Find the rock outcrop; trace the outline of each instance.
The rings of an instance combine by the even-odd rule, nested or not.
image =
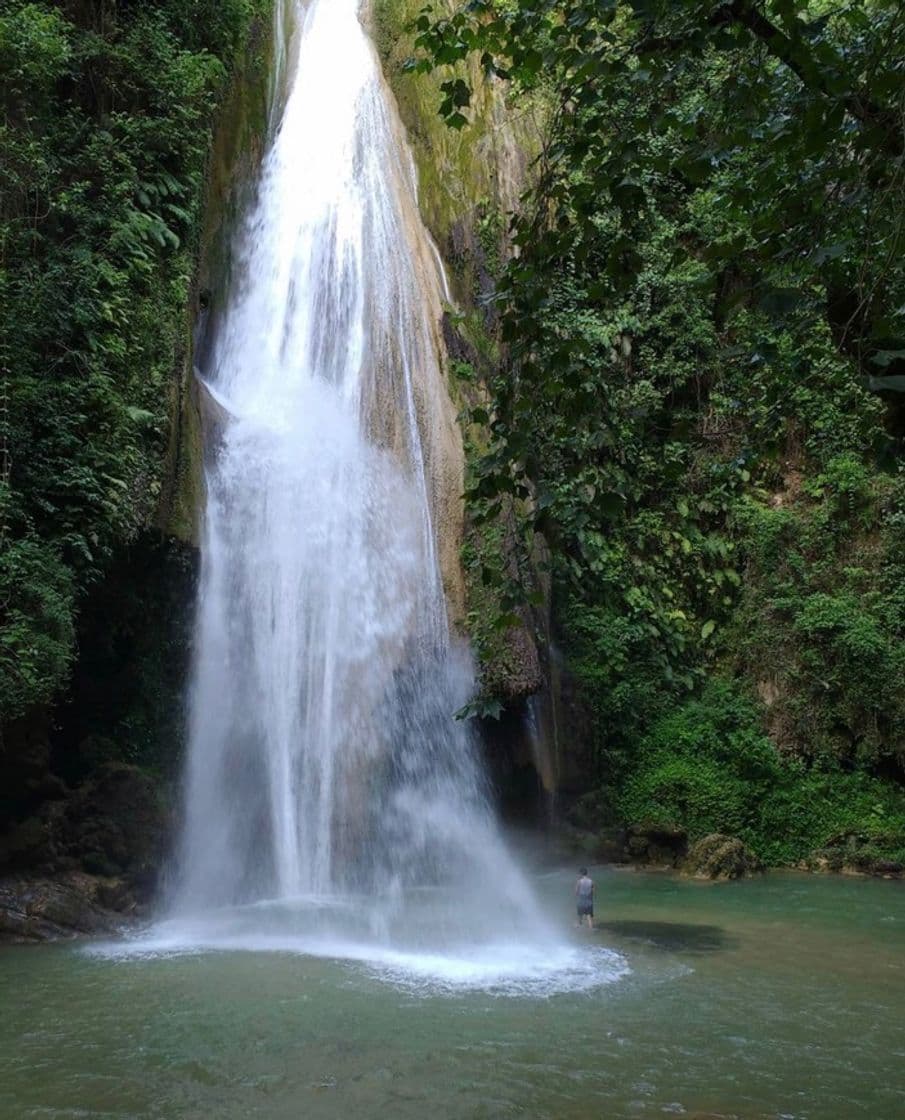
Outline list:
[[[884,878],[905,878],[905,862],[895,857],[901,850],[901,838],[895,834],[871,833],[854,830],[847,830],[829,837],[821,848],[812,853],[801,865],[803,870],[822,872],[834,872],[852,875],[867,875]]]
[[[83,934],[110,933],[123,925],[129,915],[137,911],[139,904],[123,880],[105,879],[79,872],[70,872],[54,878],[11,877],[0,880],[0,941],[29,942],[70,938]]]
[[[165,838],[165,816],[156,784],[151,777],[138,768],[120,763],[108,763],[102,767],[94,778],[67,800],[57,831],[57,842],[63,854],[75,859],[88,871],[105,876],[126,874],[135,879],[146,879],[153,874],[162,857]]]
[[[560,829],[559,838],[563,850],[592,862],[616,864],[630,864],[657,869],[671,869],[680,865],[688,850],[687,832],[679,826],[649,822],[639,822],[628,825],[597,828],[593,827],[593,813],[596,806],[595,794],[576,802],[569,814],[570,823]]]
[[[728,880],[742,878],[763,870],[763,863],[738,838],[718,833],[714,833],[697,840],[692,844],[680,866],[682,873],[695,878],[714,880]]]
[[[44,876],[73,870],[107,876],[125,875],[146,878],[162,859],[166,828],[166,815],[155,780],[139,768],[122,763],[104,763],[90,781],[56,800],[43,802],[32,815],[11,823],[0,834],[0,869],[19,874],[30,870]]]

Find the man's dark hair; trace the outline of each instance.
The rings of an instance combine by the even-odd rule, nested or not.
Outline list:
[[[581,867],[580,870],[580,875],[585,876],[586,876],[588,872],[586,867]]]

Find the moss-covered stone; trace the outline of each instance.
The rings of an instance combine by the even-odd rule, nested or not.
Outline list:
[[[763,869],[762,863],[744,844],[739,838],[721,834],[711,834],[693,842],[682,864],[683,873],[692,877],[714,880],[730,880],[748,876]]]
[[[74,858],[89,871],[106,875],[133,874],[143,879],[149,871],[155,874],[164,853],[167,815],[157,782],[144,770],[121,763],[109,763],[68,800],[56,826],[58,846],[62,852]]]
[[[905,874],[905,835],[900,831],[849,829],[832,835],[821,848],[813,852],[801,865],[807,870],[839,872],[889,878],[902,878]]]
[[[684,857],[688,849],[688,837],[685,829],[678,825],[663,824],[653,821],[630,824],[626,830],[626,848],[628,856],[633,861],[647,865],[673,867]]]

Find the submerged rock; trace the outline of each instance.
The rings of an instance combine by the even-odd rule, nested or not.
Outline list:
[[[716,880],[725,880],[741,878],[763,870],[763,865],[757,856],[738,838],[722,834],[716,833],[704,837],[693,843],[681,865],[681,870],[684,874],[697,878]]]

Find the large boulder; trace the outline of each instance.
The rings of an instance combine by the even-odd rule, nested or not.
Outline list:
[[[0,876],[5,876],[8,916],[22,911],[9,898],[9,884],[15,882],[17,899],[29,883],[38,891],[32,900],[34,911],[28,929],[39,928],[44,906],[80,906],[79,897],[106,909],[122,910],[149,903],[156,889],[157,873],[164,857],[168,821],[156,779],[139,768],[110,761],[100,767],[93,778],[63,798],[44,802],[29,816],[8,822],[0,831]],[[55,923],[63,928],[92,930],[90,915],[73,923],[62,921]],[[21,925],[20,919],[7,916],[7,927]]]
[[[741,878],[763,870],[763,865],[756,855],[750,851],[740,839],[715,832],[696,841],[691,846],[681,865],[681,869],[684,874],[697,878],[713,880],[727,880]]]
[[[53,850],[49,815],[39,813],[11,823],[8,828],[0,833],[0,868],[28,867],[43,870],[47,870],[53,859]]]

